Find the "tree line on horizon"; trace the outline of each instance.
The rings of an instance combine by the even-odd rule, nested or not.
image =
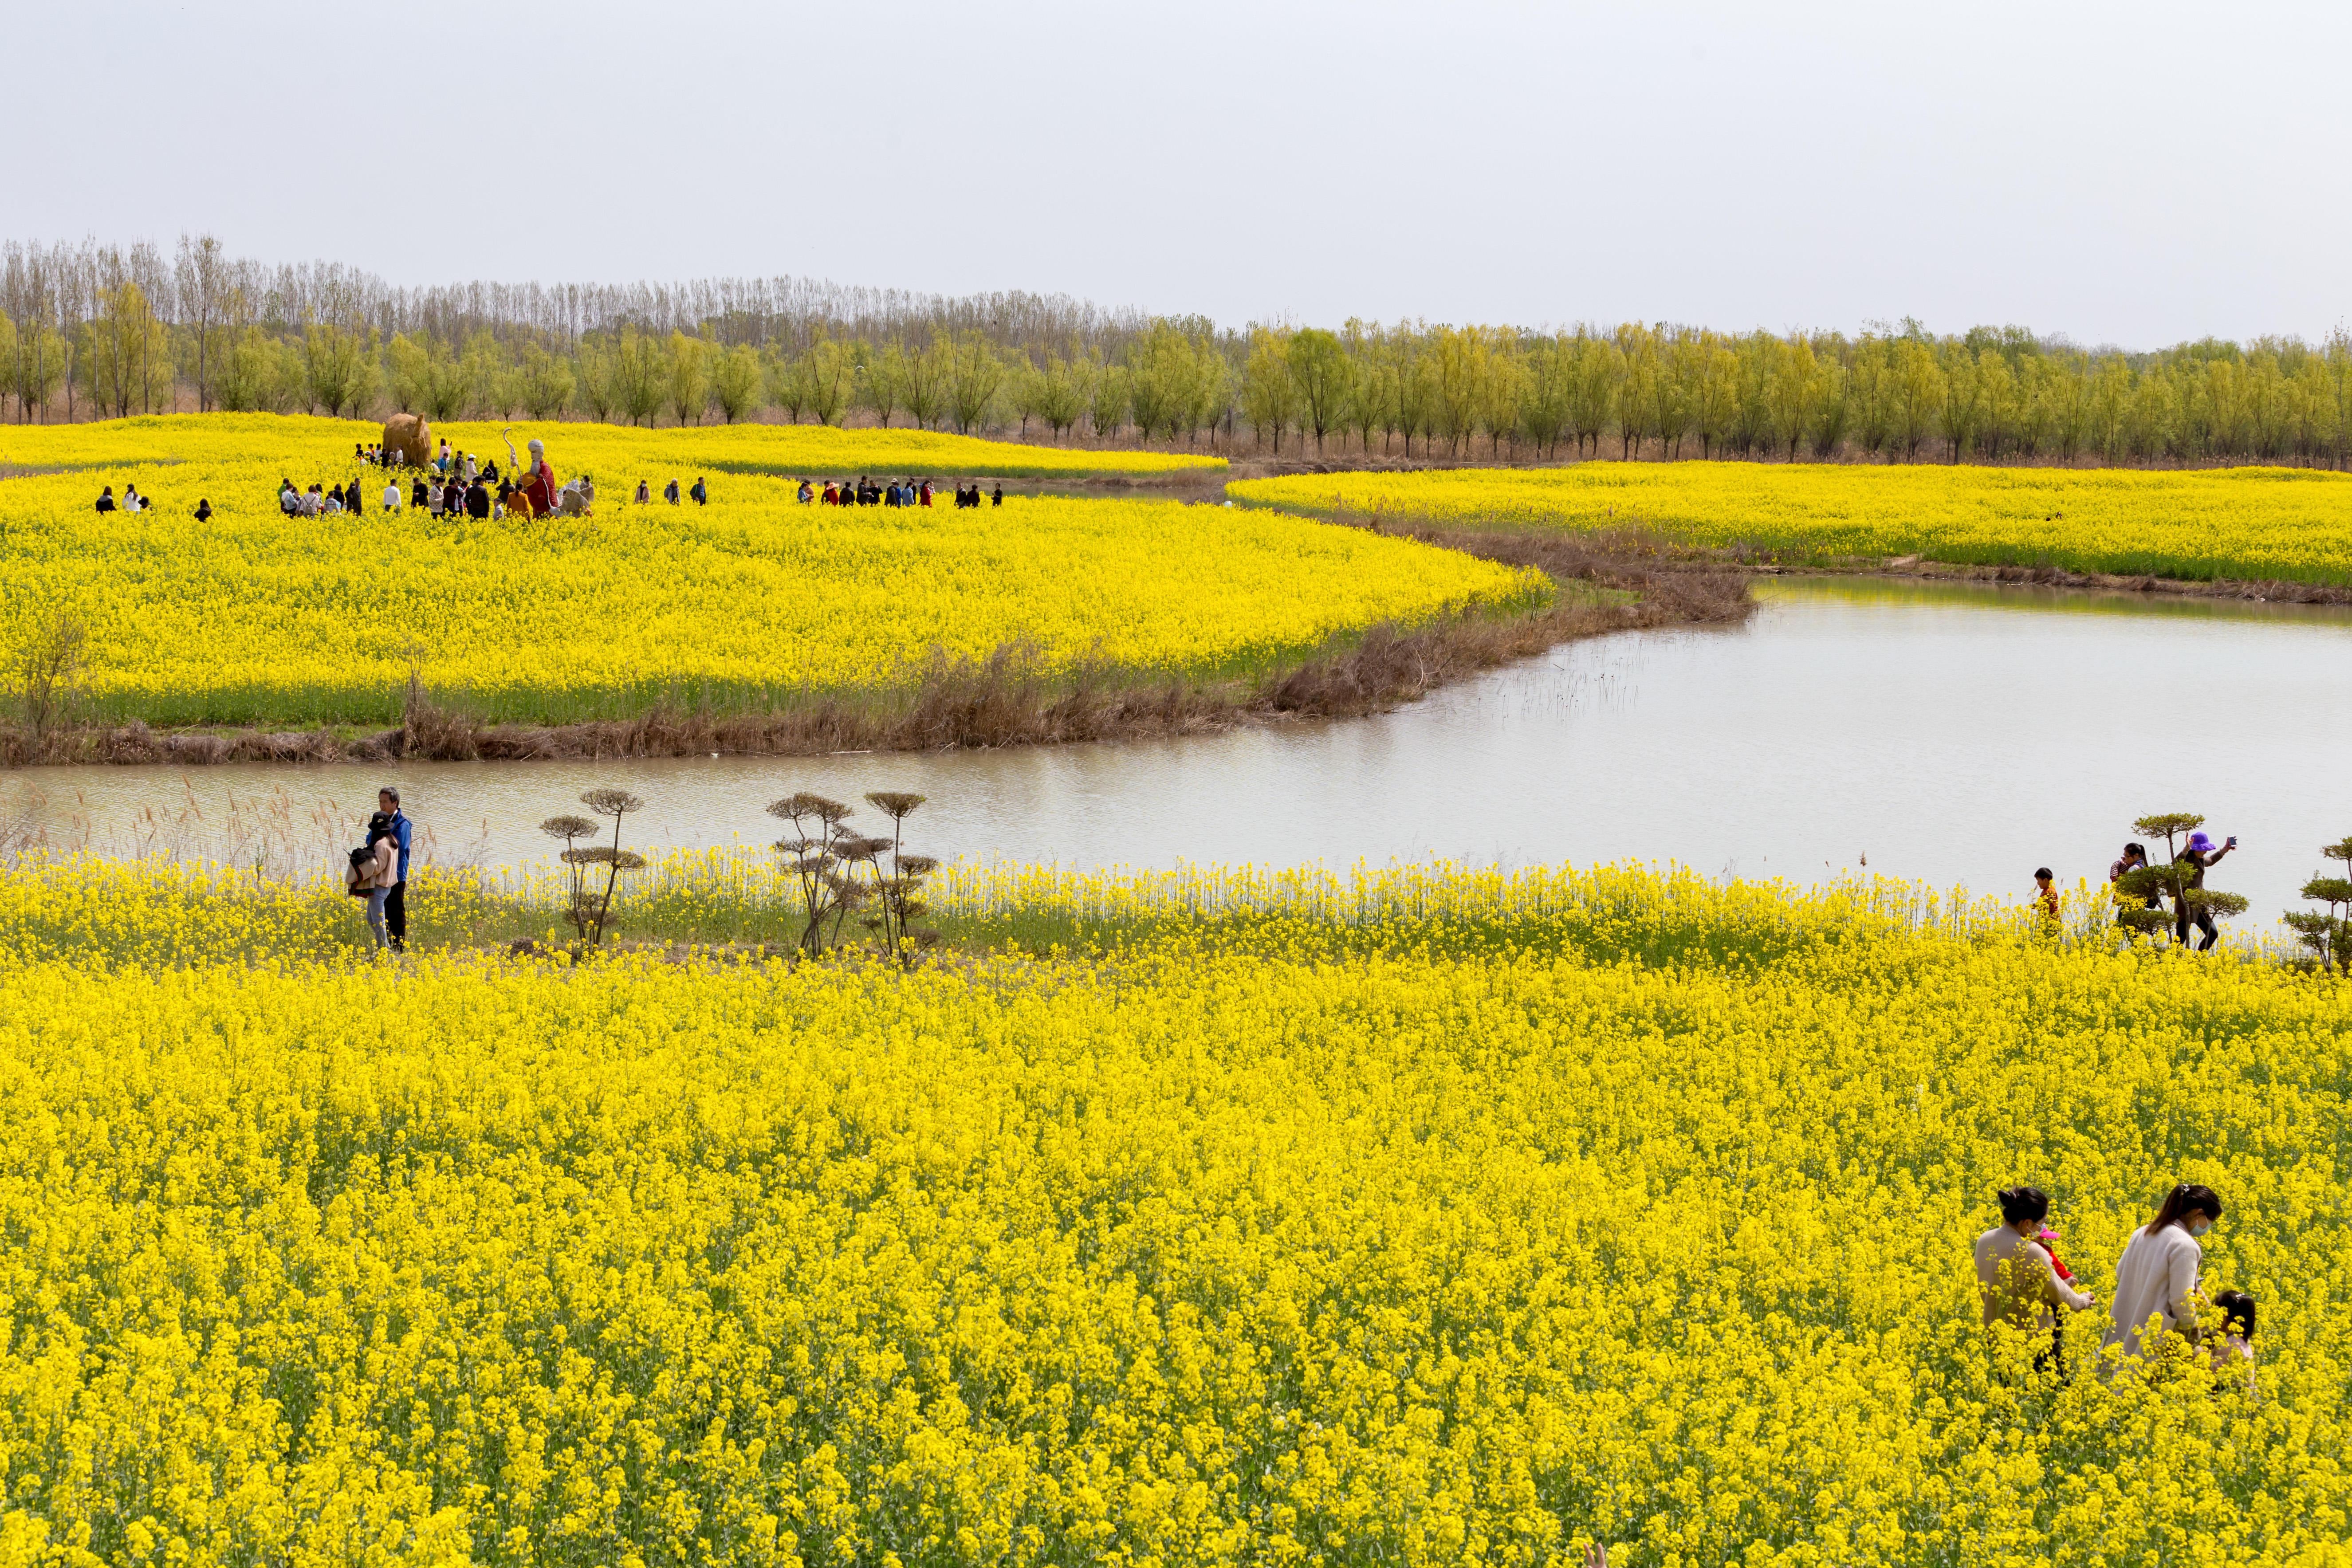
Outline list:
[[[776,279],[625,286],[466,284],[407,290],[337,264],[274,268],[230,258],[214,237],[184,237],[168,261],[157,247],[0,245],[0,416],[28,423],[184,410],[593,420],[646,425],[763,418],[908,426],[1030,438],[1283,449],[1500,461],[1573,457],[2185,463],[2249,461],[2342,467],[2352,451],[2352,337],[2203,340],[2154,352],[2088,349],[2010,325],[1938,336],[1912,320],[1845,332],[1731,332],[1658,322],[1554,329],[1349,321],[1337,330],[1109,311],[1064,297],[1011,294],[946,298]]]

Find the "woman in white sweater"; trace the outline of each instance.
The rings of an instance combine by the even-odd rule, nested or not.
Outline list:
[[[2193,1344],[2199,1334],[2196,1299],[2201,1248],[2200,1239],[2222,1215],[2222,1203],[2208,1186],[2184,1183],[2171,1188],[2153,1220],[2132,1235],[2117,1263],[2110,1327],[2102,1346],[2121,1346],[2126,1355],[2147,1359],[2159,1352],[2167,1333],[2177,1333]]]

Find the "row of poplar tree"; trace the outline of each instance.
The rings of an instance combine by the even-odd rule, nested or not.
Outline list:
[[[2352,451],[2352,338],[2203,341],[2153,353],[2084,349],[2011,327],[1937,336],[1912,321],[1846,333],[1731,333],[1659,323],[1550,330],[1353,321],[1338,330],[1259,325],[1223,331],[1205,320],[1112,312],[1053,296],[998,295],[951,300],[762,279],[620,289],[483,285],[402,291],[344,268],[269,268],[226,259],[215,240],[184,241],[175,266],[152,248],[5,247],[0,260],[0,409],[25,422],[184,409],[552,419],[572,416],[645,425],[783,417],[1080,439],[1459,458],[1657,458],[2343,463]]]

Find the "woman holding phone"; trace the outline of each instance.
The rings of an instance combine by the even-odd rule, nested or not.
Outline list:
[[[2231,836],[2219,847],[2202,829],[2192,832],[2177,864],[2185,868],[2183,886],[2189,890],[2202,889],[2205,870],[2221,860],[2237,847],[2237,837]],[[2197,950],[2203,952],[2218,942],[2218,929],[2211,912],[2190,899],[2180,899],[2176,912],[2176,932],[2179,942],[2186,945],[2192,925],[2203,934]]]

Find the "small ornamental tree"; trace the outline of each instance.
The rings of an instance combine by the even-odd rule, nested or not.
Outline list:
[[[767,812],[792,825],[793,833],[774,845],[797,883],[803,930],[796,944],[804,955],[814,957],[839,945],[843,925],[854,915],[873,936],[882,955],[902,969],[913,970],[940,936],[913,923],[927,911],[922,898],[924,879],[938,866],[935,858],[903,852],[902,821],[925,801],[923,796],[893,792],[870,793],[866,799],[893,820],[890,837],[866,837],[844,825],[854,810],[842,803],[803,791],[770,805]]]
[[[871,887],[877,912],[863,921],[876,935],[886,957],[904,970],[912,970],[939,938],[937,931],[915,927],[912,923],[927,911],[922,898],[924,879],[939,864],[932,857],[907,854],[903,847],[903,821],[926,800],[923,795],[894,792],[869,793],[865,799],[892,819],[893,832],[889,840],[865,840],[876,848],[868,861],[873,876]],[[887,847],[891,862],[889,875],[883,875],[878,853]]]
[[[572,853],[581,839],[591,837],[598,831],[593,820],[572,813],[549,818],[540,824],[541,831],[562,841],[565,847],[560,857],[569,873],[569,894],[565,918],[572,924],[581,941],[586,942],[585,912],[590,907],[585,886],[585,865]]]
[[[2316,952],[2323,967],[2352,974],[2352,837],[2320,848],[2323,857],[2344,863],[2344,874],[2317,876],[2305,883],[2300,893],[2305,900],[2326,905],[2326,911],[2290,910],[2284,913],[2284,921],[2298,933],[2301,942]]]
[[[589,847],[567,847],[561,858],[576,870],[572,920],[584,942],[599,946],[612,925],[611,913],[619,873],[644,868],[644,858],[620,847],[621,820],[626,814],[641,809],[645,802],[623,790],[604,788],[587,791],[580,799],[593,813],[612,818],[614,837],[612,845]],[[606,879],[601,890],[593,886],[592,866],[606,868]],[[542,826],[553,832],[552,823]]]
[[[856,888],[842,875],[844,844],[857,837],[840,826],[854,811],[846,805],[803,790],[770,805],[766,812],[788,823],[793,831],[772,847],[786,858],[786,869],[793,875],[799,889],[803,928],[797,945],[805,956],[817,956],[826,949],[828,924],[836,939],[840,924],[856,900]]]

